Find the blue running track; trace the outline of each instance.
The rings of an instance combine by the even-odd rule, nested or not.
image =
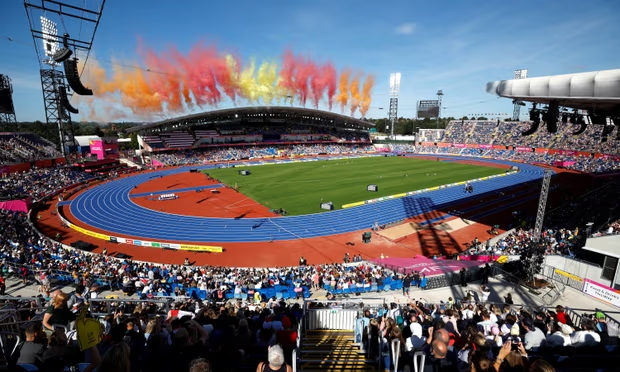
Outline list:
[[[194,187],[174,189],[159,191],[147,192],[135,194],[130,195],[131,198],[142,197],[153,196],[165,194],[178,193],[193,191],[197,191],[211,189],[215,189],[220,188],[224,186],[223,184],[217,184],[213,185],[210,185]]]
[[[352,208],[307,215],[264,218],[218,218],[187,216],[166,213],[144,208],[132,202],[130,195],[132,189],[156,176],[165,176],[182,172],[187,172],[189,168],[209,169],[215,166],[184,167],[137,175],[101,184],[77,196],[70,205],[70,212],[83,223],[123,237],[155,240],[204,243],[247,242],[256,242],[290,240],[319,237],[368,229],[376,222],[386,224],[412,217],[455,203],[462,199],[542,178],[545,172],[542,168],[525,164],[516,164],[508,161],[475,159],[489,162],[510,165],[517,165],[521,172],[508,176],[494,178],[474,183],[474,194],[465,194],[461,186],[446,188],[413,196],[374,203]],[[453,157],[455,159],[472,159]]]

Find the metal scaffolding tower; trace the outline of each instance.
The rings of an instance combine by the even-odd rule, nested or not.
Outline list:
[[[546,206],[551,178],[554,172],[550,170],[545,170],[539,202],[536,219],[533,237],[533,241],[539,241],[541,237],[543,224],[545,215]]]
[[[45,111],[46,120],[49,125],[54,125],[57,127],[62,155],[66,157],[66,146],[67,142],[72,143],[72,140],[67,141],[69,134],[65,131],[70,130],[72,139],[73,137],[73,126],[70,114],[62,105],[60,101],[59,88],[64,85],[64,75],[62,71],[51,69],[42,69],[40,72]]]
[[[517,122],[520,118],[520,110],[522,105],[523,107],[523,102],[521,101],[515,100],[513,106],[514,104],[512,120]],[[514,79],[523,79],[527,78],[528,70],[526,69],[522,69],[518,70],[514,70]]]
[[[83,56],[82,72],[88,60],[106,0],[97,0],[90,3],[87,9],[85,1],[83,7],[73,5],[61,0],[23,0],[40,68],[40,74],[47,124],[58,129],[60,150],[65,157],[68,144],[75,144],[74,130],[70,114],[67,107],[72,94],[68,88],[73,87],[72,82],[79,81],[81,73],[76,69],[75,75],[67,70],[67,58],[73,55]],[[65,72],[60,71],[64,60],[65,70],[70,79],[66,80]],[[72,89],[73,93],[81,94],[78,90]],[[62,33],[58,29],[58,25],[62,26]],[[77,64],[77,57],[72,60]]]
[[[390,73],[390,97],[388,117],[389,121],[390,129],[390,138],[394,140],[395,136],[394,131],[395,125],[398,119],[398,100],[400,87],[401,73]]]
[[[0,123],[8,123],[13,124],[17,122],[14,107],[12,95],[13,91],[11,80],[8,76],[0,74]]]

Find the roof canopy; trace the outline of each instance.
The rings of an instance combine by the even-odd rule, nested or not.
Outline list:
[[[544,104],[548,104],[552,101],[557,100],[560,106],[581,109],[592,109],[596,108],[610,110],[620,106],[620,69],[610,70],[532,78],[496,81],[487,83],[486,89],[488,93],[495,94],[499,96],[524,101]]]
[[[582,249],[586,250],[604,255],[613,257],[620,258],[620,252],[617,247],[620,247],[620,235],[610,235],[612,236],[607,236],[591,238],[588,238],[585,245]]]
[[[216,123],[238,123],[244,120],[250,120],[254,123],[280,119],[289,119],[298,120],[302,123],[320,125],[329,125],[339,127],[344,127],[354,129],[367,130],[374,127],[374,124],[347,116],[330,112],[313,109],[294,107],[266,107],[255,107],[233,108],[213,111],[181,117],[133,127],[126,130],[128,132],[148,131],[180,129],[196,125],[200,125]]]

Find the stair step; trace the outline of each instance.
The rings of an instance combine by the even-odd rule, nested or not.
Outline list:
[[[301,370],[304,372],[344,372],[342,371],[354,372],[358,371],[362,372],[373,372],[378,371],[374,367],[370,366],[359,366],[361,367],[353,366],[347,367],[346,369],[340,368],[327,368],[319,366],[312,366],[310,367],[305,367]]]
[[[357,359],[363,359],[367,356],[363,354],[353,353],[328,353],[330,354],[322,353],[315,353],[317,354],[309,353],[301,353],[301,358],[312,359],[330,360],[331,359],[346,359],[350,360]]]
[[[354,332],[350,330],[306,330],[305,333],[306,336],[319,334],[320,335],[338,335],[353,336]]]
[[[345,351],[346,350],[353,351],[357,351],[361,350],[360,348],[355,346],[349,345],[311,345],[309,346],[302,346],[301,349],[302,353],[304,350],[315,351],[323,351],[327,352],[337,350]]]
[[[340,365],[344,364],[349,365],[362,365],[371,364],[372,362],[365,359],[351,360],[330,359],[326,360],[320,359],[301,359],[300,361],[302,365],[307,363],[311,363],[323,365]]]

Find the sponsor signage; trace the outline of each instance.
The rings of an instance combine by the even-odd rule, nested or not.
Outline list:
[[[583,292],[591,296],[600,300],[616,307],[620,307],[620,291],[613,289],[602,284],[588,279],[584,279]]]

